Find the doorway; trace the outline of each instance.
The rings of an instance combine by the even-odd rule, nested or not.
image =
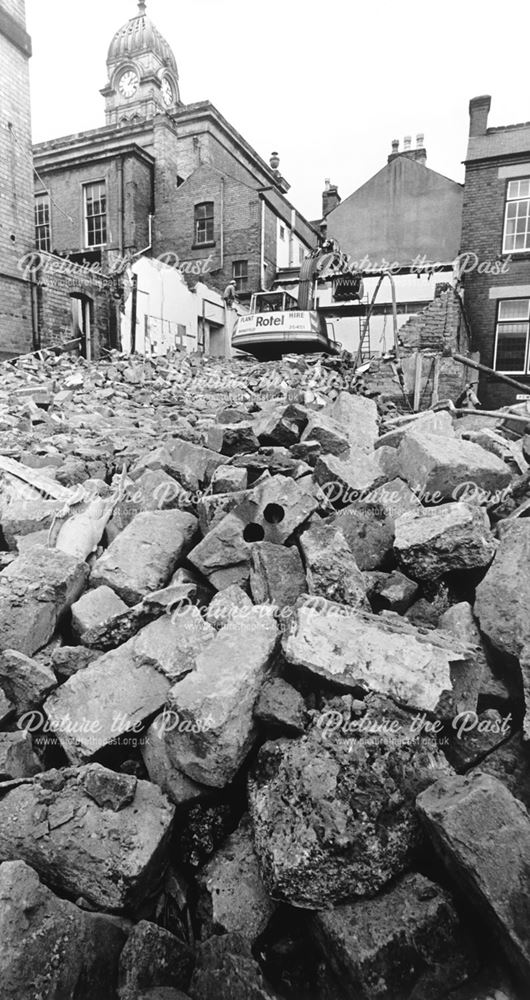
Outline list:
[[[93,304],[91,299],[87,296],[79,294],[75,294],[71,296],[72,312],[72,338],[79,341],[81,355],[89,361],[93,359],[92,321],[93,313]]]

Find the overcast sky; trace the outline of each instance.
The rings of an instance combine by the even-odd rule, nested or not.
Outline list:
[[[329,176],[344,199],[384,165],[393,139],[424,132],[429,167],[462,182],[468,127],[468,101],[482,92],[492,94],[491,126],[530,120],[530,91],[528,75],[529,4],[524,0],[449,0],[435,5],[424,0],[366,0],[365,4],[348,0],[264,0],[148,0],[148,14],[173,47],[179,68],[182,101],[187,103],[209,99],[266,160],[274,149],[281,155],[280,169],[292,186],[289,197],[308,218],[320,217],[323,180]],[[137,11],[136,0],[26,0],[28,27],[34,41],[31,68],[34,141],[39,141],[104,125],[104,100],[98,91],[106,84],[106,53],[114,32]]]

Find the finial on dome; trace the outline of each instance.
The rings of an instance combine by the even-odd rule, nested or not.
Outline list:
[[[143,16],[146,12],[146,0],[138,0],[138,4],[139,14]]]

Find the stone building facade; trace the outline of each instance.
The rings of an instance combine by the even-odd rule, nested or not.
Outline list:
[[[25,0],[0,0],[0,356],[12,356],[32,349],[36,321],[31,283],[21,275],[19,261],[33,245],[34,234],[33,205],[33,182],[31,156],[31,127],[29,85],[29,59],[31,55],[31,41],[25,27]]]
[[[488,128],[491,98],[485,95],[471,99],[461,245],[466,309],[469,316],[474,348],[479,351],[482,363],[525,384],[528,380],[530,394],[530,123]],[[514,402],[518,390],[485,375],[480,381],[480,399],[484,405],[492,406]]]

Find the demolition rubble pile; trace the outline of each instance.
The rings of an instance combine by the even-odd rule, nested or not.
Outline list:
[[[527,997],[530,980],[530,774],[525,740],[530,738],[530,526],[527,448],[490,422],[431,412],[402,421],[377,404],[333,360],[294,358],[267,364],[177,356],[146,361],[114,355],[94,365],[64,357],[30,358],[3,366],[0,390],[0,938],[0,979],[2,1000],[417,1000]]]

